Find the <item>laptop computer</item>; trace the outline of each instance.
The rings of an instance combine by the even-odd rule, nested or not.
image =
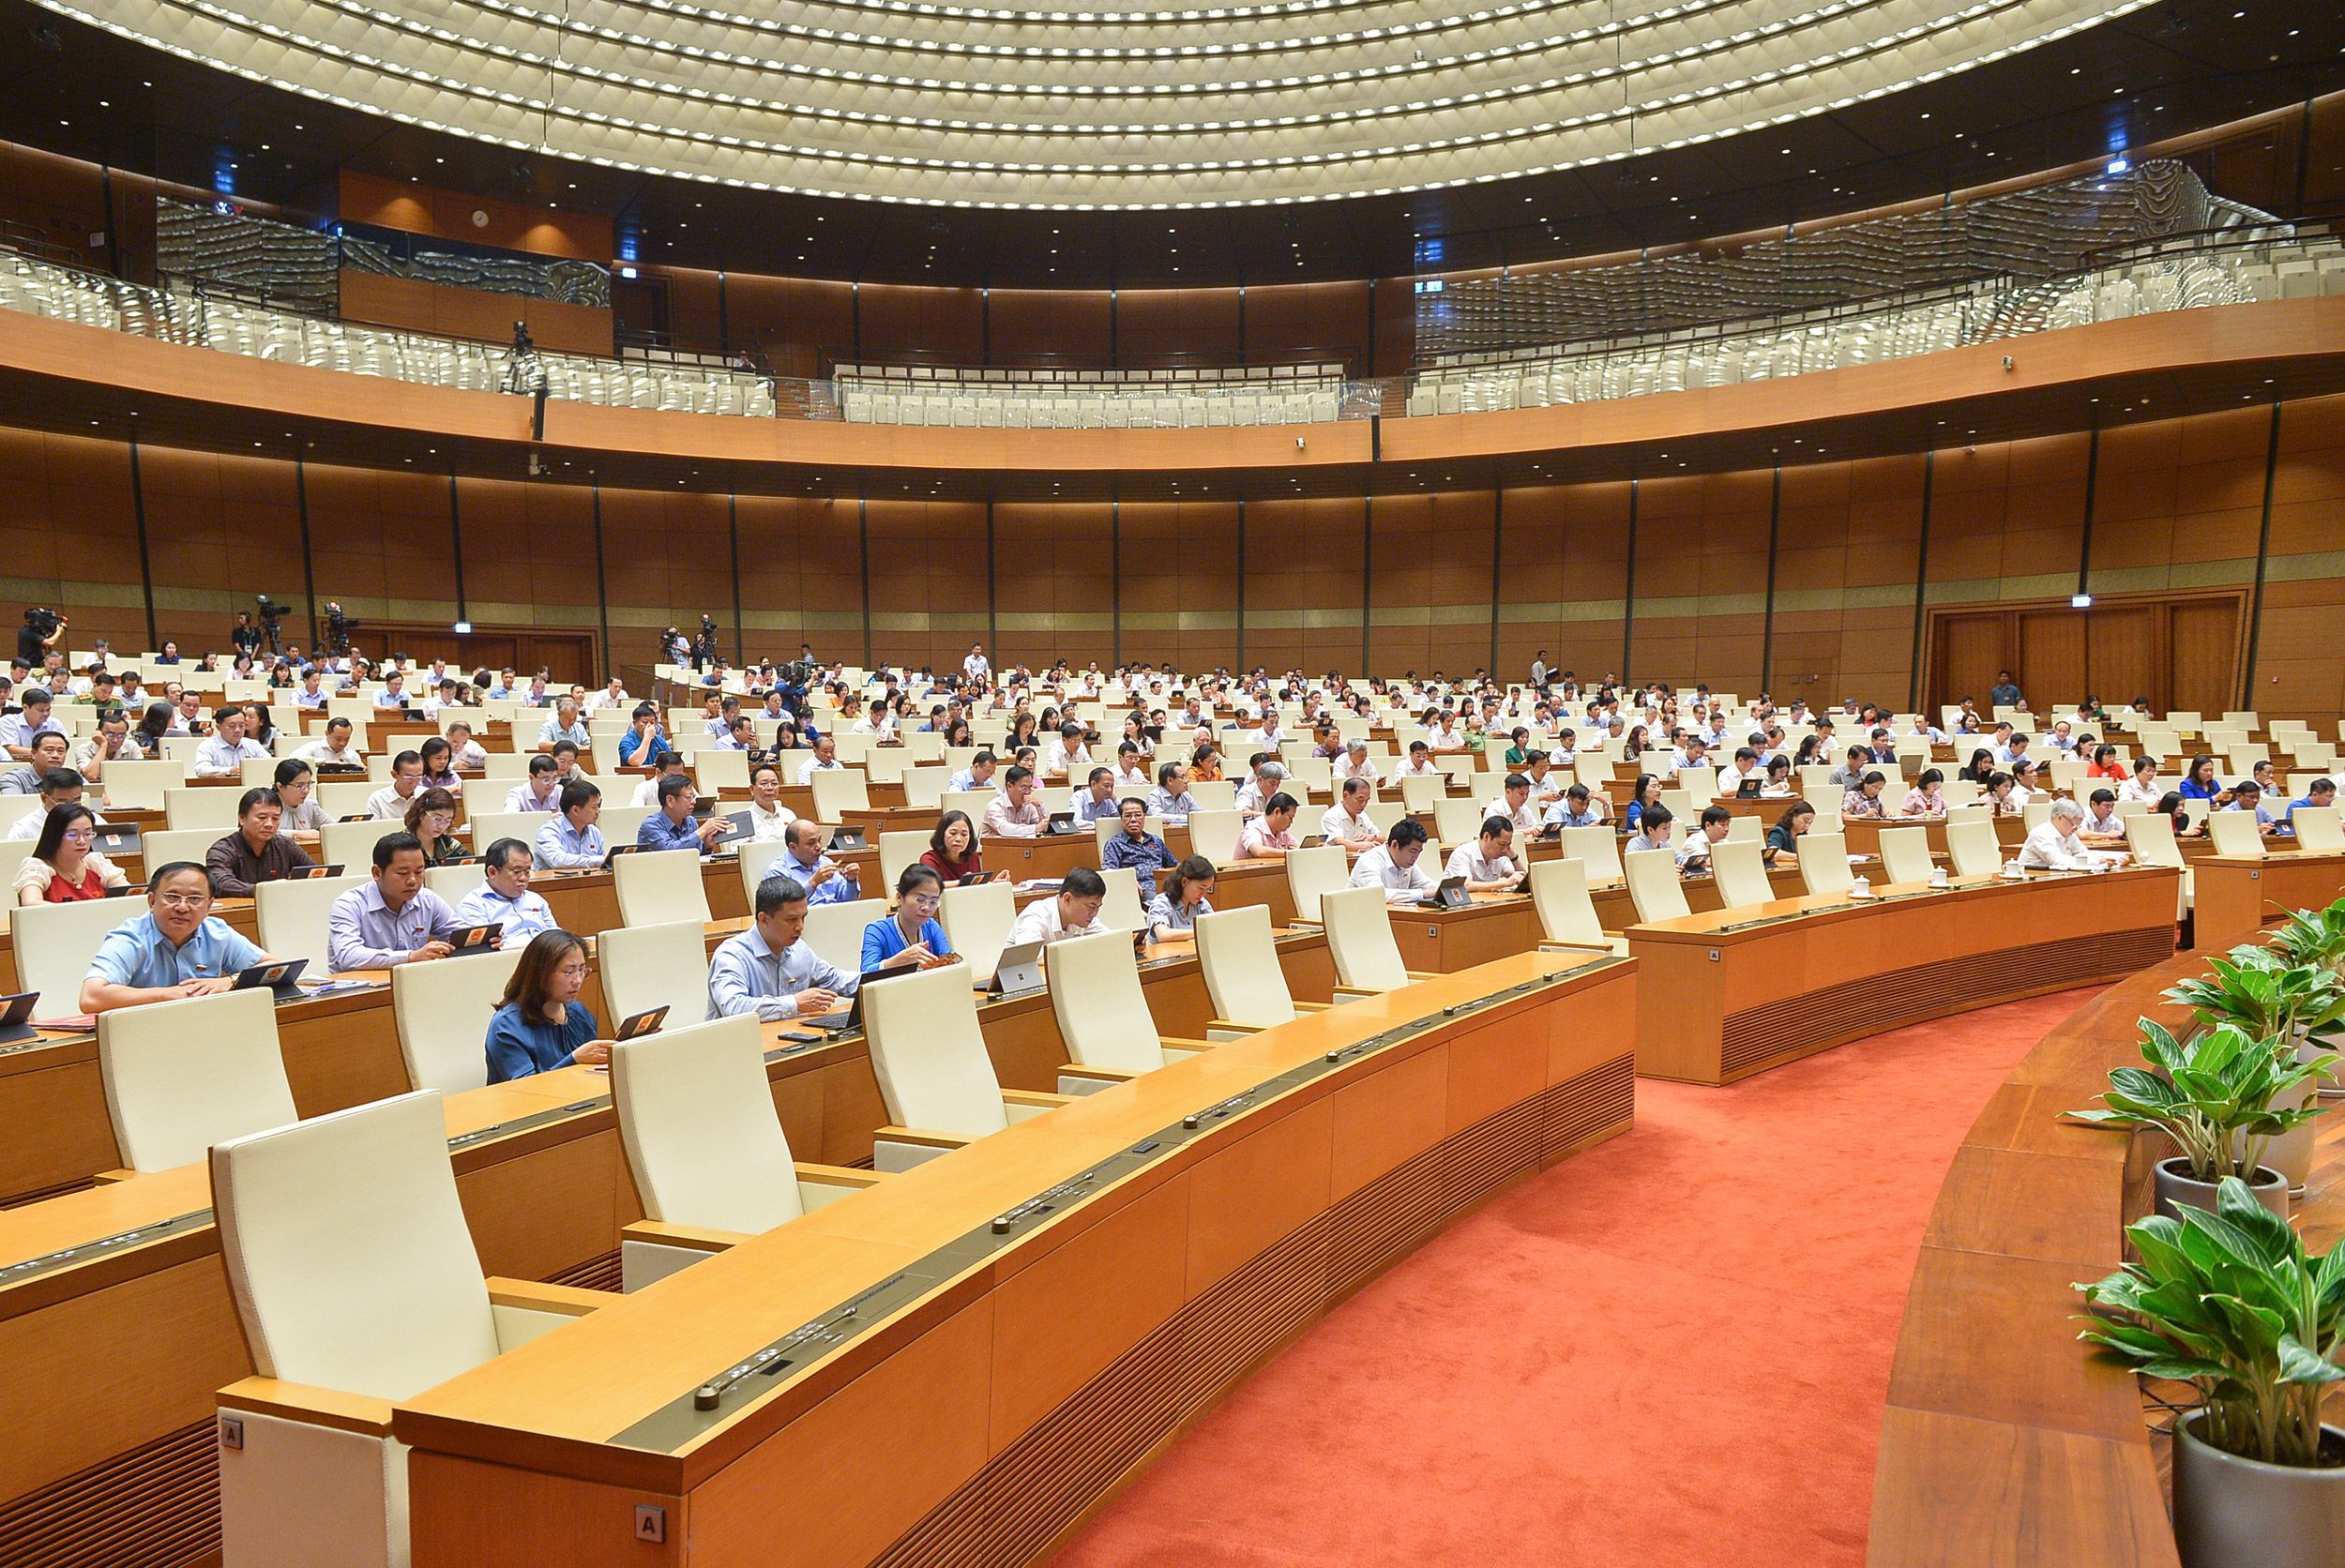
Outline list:
[[[1044,983],[1040,961],[1045,943],[1036,942],[1007,945],[1002,951],[988,989],[994,994],[1006,994],[1040,988]]]
[[[265,988],[275,992],[280,1001],[296,992],[296,981],[308,966],[309,958],[301,957],[257,964],[241,971],[235,977],[232,988],[238,991]]]
[[[852,1032],[862,1028],[863,998],[870,986],[920,972],[915,964],[898,968],[865,971],[859,976],[855,993],[851,1005],[844,1014],[835,1013],[812,1018],[799,1018],[794,1021],[808,1028],[833,1034]]]
[[[0,997],[0,1045],[12,1044],[36,1037],[38,1032],[29,1021],[40,992],[29,991]]]

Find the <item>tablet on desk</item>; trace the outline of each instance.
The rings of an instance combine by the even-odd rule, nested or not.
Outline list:
[[[502,930],[501,924],[490,923],[453,928],[444,940],[451,946],[453,956],[467,956],[494,950]]]
[[[1008,945],[1004,948],[995,968],[990,988],[994,994],[1005,994],[1039,988],[1044,983],[1040,964],[1044,943],[1037,942]]]
[[[280,1000],[294,993],[300,974],[306,970],[309,960],[305,957],[267,962],[249,967],[235,976],[232,988],[238,991],[265,988],[275,992]]]
[[[1470,906],[1472,900],[1463,877],[1445,877],[1439,883],[1431,897],[1420,899],[1420,907],[1456,910]]]
[[[92,844],[92,852],[113,858],[139,852],[143,832],[137,825],[107,825],[97,830]]]
[[[601,869],[611,869],[616,859],[622,856],[636,853],[642,846],[631,844],[610,847],[602,864]]]
[[[294,869],[285,880],[301,881],[338,877],[344,875],[344,864],[337,863],[328,865],[314,864]]]
[[[861,850],[868,847],[868,841],[862,829],[849,826],[841,826],[834,831],[828,842],[827,849],[832,852],[839,852]]]
[[[40,992],[29,991],[0,997],[0,1044],[12,1044],[36,1037],[38,1032],[29,1021]]]
[[[615,1041],[629,1041],[658,1031],[670,1011],[670,1006],[664,1005],[634,1014],[622,1020],[613,1035]]]

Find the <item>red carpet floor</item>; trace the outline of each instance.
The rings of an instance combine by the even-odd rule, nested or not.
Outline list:
[[[1714,1564],[1823,1567],[1862,1562],[1878,1432],[1898,1327],[1924,1226],[1959,1138],[2013,1064],[2090,992],[2076,991],[1995,1008],[1842,1048],[1721,1091],[1639,1080],[1636,1128],[1501,1197],[1365,1288],[1237,1390],[1069,1543],[1054,1568],[1438,1564]]]

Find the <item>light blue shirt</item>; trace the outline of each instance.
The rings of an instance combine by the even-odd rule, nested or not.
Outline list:
[[[786,850],[769,865],[763,881],[786,876],[809,888],[808,900],[809,907],[835,902],[855,900],[860,895],[856,884],[844,874],[830,879],[818,887],[812,886],[812,878],[823,869],[833,867],[837,864],[827,856],[819,854],[811,864],[800,863],[794,850]]]
[[[151,912],[145,912],[116,927],[104,938],[91,965],[89,977],[110,984],[145,988],[168,988],[191,980],[228,977],[265,959],[262,950],[218,916],[206,917],[185,944],[174,947],[159,928]]]
[[[566,813],[557,811],[536,834],[533,845],[533,859],[539,868],[599,867],[609,853],[598,824],[589,824],[582,829],[573,827]]]
[[[706,852],[697,834],[698,818],[688,814],[681,823],[673,822],[662,808],[653,811],[639,826],[637,845],[645,851],[670,851],[686,850],[698,853]]]
[[[43,732],[66,732],[53,718],[45,718],[37,724],[28,724],[24,716],[20,713],[0,716],[0,746],[30,749],[34,737]]]
[[[303,688],[295,693],[295,703],[298,708],[307,709],[325,709],[328,702],[329,695],[322,687],[314,693]]]
[[[1575,827],[1598,825],[1603,820],[1592,806],[1584,812],[1576,812],[1571,808],[1569,800],[1558,800],[1551,807],[1543,819],[1542,827]]]
[[[337,972],[394,967],[408,962],[413,952],[431,941],[443,939],[459,925],[452,911],[430,888],[419,889],[408,903],[396,912],[388,908],[376,882],[371,881],[338,897],[330,907],[327,923],[329,966]]]
[[[959,770],[947,780],[947,791],[960,792],[993,788],[997,788],[992,778],[980,780],[976,777],[974,768]]]
[[[661,749],[669,749],[663,727],[655,725],[649,736],[645,737],[632,728],[621,735],[618,745],[618,757],[623,766],[631,764],[639,750],[643,749],[647,740],[655,753]],[[646,766],[650,761],[645,758]]]
[[[1147,798],[1147,812],[1168,822],[1184,822],[1194,807],[1193,797],[1187,789],[1176,794],[1159,785],[1152,791]]]
[[[863,938],[860,962],[865,972],[876,969],[912,945],[905,939],[896,919],[891,915],[875,920],[867,926]],[[922,923],[918,941],[926,943],[931,956],[943,956],[952,951],[948,938],[938,922],[931,918]]]
[[[1087,786],[1073,799],[1070,815],[1078,825],[1090,826],[1102,818],[1112,821],[1119,817],[1122,803],[1112,791],[1105,801],[1095,800]]]
[[[470,891],[454,910],[457,924],[466,927],[492,924],[501,927],[508,952],[542,932],[558,925],[545,897],[526,889],[518,897],[508,898],[485,882]]]
[[[565,729],[559,723],[558,715],[547,719],[541,726],[537,739],[540,747],[549,746],[566,739],[574,743],[583,754],[589,753],[591,746],[591,735],[587,725],[582,720]]]
[[[1209,900],[1203,900],[1194,906],[1188,906],[1161,891],[1150,900],[1146,913],[1147,929],[1152,933],[1159,927],[1179,931],[1193,931],[1196,918],[1200,914],[1215,912]]]
[[[777,955],[754,925],[748,930],[722,942],[712,958],[708,976],[709,1019],[752,1013],[764,1021],[795,1018],[797,991],[818,987],[843,997],[854,995],[860,977],[841,973],[821,958],[805,941],[796,942]]]
[[[377,694],[372,704],[378,708],[402,708],[408,703],[408,696],[402,691],[396,692],[387,689]]]

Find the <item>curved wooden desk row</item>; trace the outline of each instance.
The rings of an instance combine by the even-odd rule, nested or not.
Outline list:
[[[1626,935],[1642,968],[1638,1073],[1711,1084],[1727,1083],[1842,1043],[1944,1015],[2129,974],[2173,953],[2176,869],[2136,867],[2106,873],[2045,873],[2016,881],[1956,878],[1943,890],[1921,883],[1883,885],[1868,899],[1822,894],[1629,927]]]
[[[2139,1063],[2137,1020],[2145,1016],[2181,1029],[2188,1011],[2158,1001],[2171,983],[2204,969],[2204,957],[2187,953],[2137,972],[2080,1007],[2036,1046],[1994,1093],[1959,1148],[1925,1232],[1893,1366],[1877,1464],[1868,1560],[1871,1568],[1944,1568],[1955,1563],[2000,1568],[2172,1568],[2178,1560],[2137,1380],[2129,1366],[2077,1342],[2078,1281],[2100,1278],[2122,1261],[2124,1226],[2151,1208],[2150,1166],[2166,1152],[2159,1139],[2135,1138],[2062,1120],[2065,1112],[2093,1106],[2112,1066]]]
[[[2207,855],[2192,857],[2194,948],[2216,955],[2253,938],[2259,927],[2278,922],[2286,911],[2326,906],[2345,891],[2345,854],[2300,851],[2276,842],[2262,858]]]
[[[864,1191],[621,1300],[588,1320],[431,1390],[396,1410],[395,1434],[409,1444],[414,1559],[419,1568],[556,1562],[832,1568],[855,1564],[1030,1561],[1257,1363],[1359,1284],[1490,1194],[1631,1123],[1634,964],[1523,955],[1320,1012],[1086,1097]],[[728,1382],[714,1410],[695,1410],[693,1393],[759,1350],[788,1340],[781,1369]],[[665,1545],[639,1545],[633,1520],[641,1506],[664,1510]]]
[[[76,1545],[115,1531],[202,1551],[216,1533],[213,1458],[204,1440],[213,1390],[252,1371],[230,1304],[210,1219],[208,1176],[200,1163],[0,1211],[0,1412],[7,1430],[41,1437],[0,1445],[0,1562],[86,1561]],[[620,1153],[606,1075],[582,1066],[452,1095],[446,1104],[459,1188],[485,1270],[498,1275],[616,1287],[619,1229],[643,1214]],[[869,1162],[872,1130],[887,1120],[863,1041],[854,1035],[808,1048],[784,1041],[770,1025],[768,1072],[779,1118],[799,1158],[837,1165]],[[1065,1055],[1047,992],[985,1003],[980,1013],[996,1072],[1009,1087],[1054,1090]],[[1169,948],[1155,951],[1140,972],[1152,1015],[1165,1033],[1201,1034],[1209,1011],[1196,957]],[[1281,963],[1297,996],[1324,999],[1332,990],[1324,937],[1307,930],[1278,937]],[[54,1539],[61,1558],[13,1555],[16,1542]],[[56,1419],[70,1390],[88,1396],[74,1421]],[[96,1124],[112,1149],[102,1105]],[[153,1561],[178,1560],[158,1545]]]

